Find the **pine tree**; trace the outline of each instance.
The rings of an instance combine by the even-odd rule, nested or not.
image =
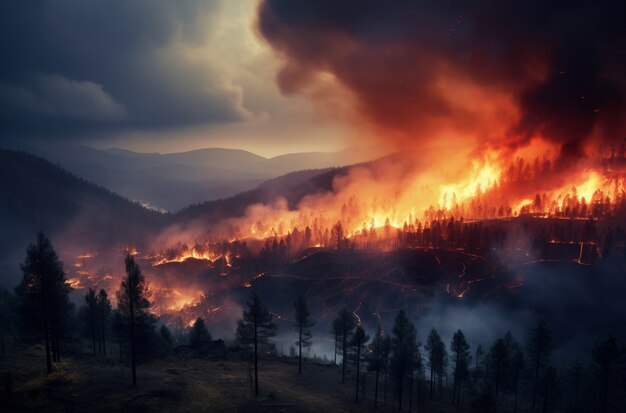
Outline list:
[[[337,355],[339,351],[339,346],[338,346],[341,334],[341,325],[340,320],[337,318],[333,320],[332,324],[331,331],[330,331],[333,336],[334,340],[334,364],[337,365]]]
[[[532,402],[532,408],[534,411],[536,404],[536,399],[539,382],[539,378],[543,368],[549,364],[549,358],[553,348],[552,339],[550,331],[547,322],[544,320],[539,320],[535,326],[530,332],[527,345],[527,349],[529,357],[529,361],[533,367],[534,380]]]
[[[359,324],[356,328],[352,337],[351,342],[355,356],[356,374],[356,384],[355,399],[355,403],[358,403],[359,397],[359,390],[360,368],[362,361],[362,355],[364,347],[370,338],[365,332],[363,328]]]
[[[489,375],[494,387],[494,411],[497,411],[499,395],[505,378],[509,368],[509,354],[505,339],[499,338],[492,346],[486,358],[487,368]]]
[[[129,325],[129,339],[131,346],[131,359],[132,379],[133,385],[137,384],[136,376],[137,350],[138,343],[137,336],[140,335],[145,339],[141,340],[143,345],[148,345],[148,332],[153,331],[156,320],[149,312],[151,304],[145,279],[139,267],[134,260],[133,256],[129,254],[125,258],[126,275],[121,282],[119,290],[116,292],[117,304],[117,309],[121,316],[121,320]]]
[[[15,289],[18,302],[18,310],[21,317],[24,330],[28,332],[40,331],[45,343],[47,373],[52,372],[52,362],[60,362],[60,336],[70,314],[72,308],[68,298],[70,287],[67,283],[63,266],[49,240],[40,232],[37,237],[37,242],[28,247],[25,261],[21,266],[23,277],[20,283]]]
[[[604,339],[595,343],[592,349],[592,357],[599,385],[600,413],[606,413],[608,404],[612,391],[615,386],[615,382],[619,379],[620,371],[623,376],[626,363],[626,348],[620,346],[615,336],[611,334]]]
[[[471,362],[470,346],[467,342],[462,331],[459,329],[453,335],[450,347],[450,349],[453,354],[454,363],[453,380],[453,403],[460,404],[461,389],[468,375],[468,367]]]
[[[311,318],[307,303],[304,297],[300,295],[294,304],[295,308],[295,321],[294,326],[298,334],[298,339],[295,344],[298,346],[298,360],[299,358],[298,373],[302,374],[302,347],[310,348],[312,344],[311,339],[312,337],[311,328],[314,324]]]
[[[381,372],[385,373],[387,369],[389,350],[388,340],[383,334],[382,326],[379,324],[375,335],[368,349],[369,350],[367,358],[368,370],[375,372],[375,383],[374,404],[374,408],[378,408],[378,401],[380,374]]]
[[[97,300],[98,314],[98,322],[100,329],[100,335],[102,354],[103,357],[106,357],[106,336],[109,329],[109,325],[111,316],[112,308],[110,300],[105,290],[101,289],[98,294]]]
[[[353,314],[349,313],[345,307],[339,313],[336,319],[334,321],[332,325],[337,327],[339,341],[341,345],[340,349],[342,357],[342,383],[344,383],[345,379],[347,363],[347,356],[350,340],[356,326],[356,322]]]
[[[258,360],[259,348],[267,347],[269,338],[276,335],[276,325],[271,314],[268,310],[261,302],[257,294],[253,292],[251,296],[251,300],[248,304],[248,310],[243,312],[243,318],[238,321],[237,334],[237,338],[240,344],[247,347],[253,346],[254,368],[254,373],[255,395],[259,395],[258,380]]]
[[[428,364],[430,371],[430,398],[433,399],[434,379],[437,375],[441,388],[442,377],[447,361],[447,355],[444,343],[436,330],[432,329],[427,339],[425,347],[428,359]]]
[[[189,343],[191,347],[202,352],[206,350],[210,344],[212,340],[212,338],[209,332],[203,319],[198,317],[195,321],[189,334]]]
[[[85,332],[92,340],[92,352],[94,359],[96,356],[96,347],[97,325],[98,306],[96,292],[90,287],[84,298],[84,303],[79,311],[84,324]]]
[[[417,332],[414,324],[409,321],[404,310],[400,310],[394,318],[394,324],[392,330],[390,366],[391,374],[396,384],[397,397],[399,410],[402,410],[402,405],[405,380],[409,379],[409,389],[412,389],[412,378],[418,357],[419,347],[416,336]]]

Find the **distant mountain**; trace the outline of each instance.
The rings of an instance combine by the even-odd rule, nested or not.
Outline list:
[[[0,150],[0,252],[0,270],[3,275],[0,283],[5,284],[9,278],[14,278],[16,270],[15,262],[21,261],[28,244],[34,240],[38,231],[43,231],[54,239],[61,236],[65,242],[73,243],[85,249],[101,246],[128,245],[138,244],[161,228],[170,217],[149,210],[107,190],[79,178],[42,158],[27,153],[8,150]]]
[[[48,144],[29,151],[58,163],[64,168],[75,174],[133,200],[170,211],[177,211],[189,205],[204,201],[220,199],[254,188],[266,180],[298,170],[334,167],[366,160],[366,152],[346,151],[331,153],[318,152],[287,154],[268,159],[243,150],[216,148],[203,149],[180,153],[165,154],[153,153],[139,153],[117,148],[100,150],[78,145],[58,144]]]

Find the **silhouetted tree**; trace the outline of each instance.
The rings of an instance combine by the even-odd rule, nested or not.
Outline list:
[[[159,330],[159,334],[164,343],[165,351],[166,353],[170,351],[174,343],[174,338],[168,327],[166,325],[162,325]]]
[[[362,354],[364,347],[370,338],[365,332],[361,325],[356,327],[351,340],[351,346],[353,350],[355,356],[356,374],[356,384],[355,399],[355,403],[358,403],[359,391],[360,367],[363,360]]]
[[[196,350],[203,352],[211,345],[212,338],[209,332],[203,319],[198,317],[195,321],[189,334],[189,340],[190,346]]]
[[[24,330],[30,332],[34,330],[41,331],[45,342],[47,373],[52,372],[52,361],[56,362],[60,361],[60,340],[61,330],[72,309],[68,299],[68,294],[71,289],[67,283],[63,266],[49,240],[40,232],[37,237],[37,242],[28,246],[25,260],[21,267],[23,274],[20,284],[15,288],[18,308]]]
[[[545,370],[543,375],[541,379],[542,383],[542,392],[543,400],[542,413],[546,413],[550,410],[558,382],[557,381],[557,369],[549,365]]]
[[[345,378],[347,363],[347,356],[350,340],[356,326],[356,322],[353,314],[349,313],[345,307],[339,313],[332,326],[337,326],[339,335],[338,334],[339,341],[341,345],[340,349],[342,357],[342,383],[345,382]]]
[[[101,348],[103,357],[106,357],[106,336],[111,316],[112,308],[110,300],[105,290],[101,289],[98,294],[97,298],[97,302],[98,312],[97,310],[98,323],[100,328],[100,332]]]
[[[626,363],[626,348],[620,346],[615,336],[611,334],[604,339],[595,343],[592,349],[592,358],[598,379],[600,407],[600,412],[605,413],[608,407],[612,389],[614,384],[620,373],[623,375],[623,370]]]
[[[507,346],[505,340],[500,337],[492,346],[486,357],[487,370],[489,378],[493,384],[494,392],[493,402],[494,406],[494,412],[497,411],[498,405],[498,400],[501,388],[508,371],[509,355]]]
[[[390,365],[391,374],[396,384],[399,411],[402,410],[402,402],[404,390],[404,383],[406,379],[411,380],[418,356],[417,354],[419,350],[416,335],[417,332],[415,326],[408,319],[404,310],[400,310],[394,318],[394,324],[392,330]],[[411,382],[408,387],[411,388]]]
[[[435,329],[432,329],[427,339],[425,347],[427,355],[430,372],[430,398],[433,399],[434,380],[436,374],[441,384],[443,372],[445,368],[447,360],[447,354],[445,349],[445,345],[438,333]]]
[[[565,399],[567,400],[566,411],[571,413],[578,412],[583,412],[582,407],[582,397],[581,399],[582,392],[584,368],[580,359],[579,358],[565,368],[565,384],[566,388]]]
[[[154,324],[156,320],[148,311],[151,306],[151,303],[148,298],[148,291],[145,279],[139,267],[134,260],[132,255],[128,254],[125,259],[126,276],[122,279],[119,290],[116,292],[117,304],[117,308],[121,316],[121,320],[129,325],[129,339],[131,346],[131,359],[132,379],[133,385],[136,385],[137,341],[137,332],[142,338],[141,343],[147,346],[149,343],[149,336],[150,330],[154,331]]]
[[[251,301],[247,302],[248,310],[243,312],[242,319],[238,321],[237,334],[237,338],[240,343],[248,348],[253,346],[255,396],[259,394],[258,385],[258,358],[259,348],[267,346],[269,338],[276,335],[276,325],[271,314],[261,301],[257,294],[253,292],[251,296]]]
[[[341,325],[341,319],[337,318],[333,320],[331,330],[331,334],[333,335],[334,339],[334,364],[337,365],[337,355],[339,351],[339,349],[338,344],[340,339],[342,326]]]
[[[507,332],[504,337],[504,341],[509,359],[507,363],[509,372],[509,380],[507,380],[508,387],[513,391],[514,397],[514,412],[517,412],[518,392],[519,382],[520,376],[525,367],[523,353],[518,343],[514,339],[511,333]]]
[[[388,341],[384,335],[381,325],[378,325],[376,333],[372,340],[371,344],[369,346],[369,352],[367,358],[368,366],[368,370],[375,372],[374,408],[377,408],[378,402],[379,378],[381,371],[385,372],[387,368],[387,363],[389,352],[389,348]]]
[[[539,320],[530,332],[527,345],[527,350],[530,364],[532,365],[534,378],[532,401],[532,408],[534,411],[536,404],[536,399],[538,388],[540,374],[543,368],[548,364],[550,355],[553,347],[551,334],[547,322],[544,320]]]
[[[469,365],[471,361],[470,347],[465,338],[463,332],[459,329],[453,335],[450,347],[451,352],[453,353],[454,366],[453,375],[453,403],[459,404],[460,402],[461,389],[469,373]]]
[[[80,310],[80,315],[83,322],[86,334],[92,339],[92,349],[93,357],[96,358],[96,335],[97,327],[98,305],[96,293],[92,288],[90,288],[84,297],[84,302]]]
[[[294,304],[295,308],[295,321],[294,326],[298,334],[298,339],[295,344],[298,346],[299,374],[302,374],[302,347],[309,348],[312,344],[311,339],[312,337],[311,328],[314,324],[311,318],[307,303],[304,297],[300,295]]]

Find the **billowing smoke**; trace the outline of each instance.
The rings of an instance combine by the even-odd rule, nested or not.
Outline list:
[[[258,30],[285,62],[276,79],[283,93],[308,93],[317,85],[332,78],[352,98],[358,124],[376,130],[381,142],[393,140],[397,146],[420,145],[439,137],[461,140],[467,147],[477,149],[486,146],[524,147],[535,137],[557,144],[560,164],[564,166],[586,154],[590,147],[622,139],[626,131],[625,90],[626,56],[623,52],[626,34],[623,18],[626,6],[621,2],[561,1],[492,2],[472,1],[423,2],[402,0],[391,3],[380,0],[307,0],[295,2],[288,0],[262,0],[258,13]]]

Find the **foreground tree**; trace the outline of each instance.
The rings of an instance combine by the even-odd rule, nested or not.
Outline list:
[[[391,376],[396,384],[397,397],[399,410],[402,410],[402,406],[404,390],[404,384],[407,379],[409,380],[408,387],[412,390],[412,380],[417,361],[419,358],[419,350],[416,335],[416,328],[408,319],[404,310],[400,310],[395,317],[392,331],[390,363]]]
[[[539,320],[530,332],[528,339],[527,348],[529,362],[533,369],[533,374],[534,378],[532,400],[532,409],[534,410],[536,406],[536,398],[538,390],[540,375],[545,367],[549,364],[549,359],[553,348],[551,332],[550,331],[547,322],[544,320]]]
[[[345,307],[339,313],[337,317],[333,322],[333,326],[337,328],[341,354],[342,356],[342,383],[344,383],[345,379],[347,363],[347,356],[350,340],[356,326],[356,322],[353,314],[349,313]]]
[[[596,376],[598,380],[600,406],[598,410],[602,413],[607,412],[608,406],[613,392],[617,390],[616,381],[618,381],[621,375],[623,380],[626,364],[626,348],[619,345],[615,336],[611,334],[604,339],[595,343],[592,349],[592,358],[596,372]]]
[[[298,368],[298,373],[302,374],[302,347],[310,348],[312,344],[311,337],[312,339],[311,327],[313,327],[314,323],[311,318],[307,303],[304,297],[300,295],[294,304],[295,308],[295,320],[294,327],[298,333],[298,340],[295,342],[298,347],[298,357],[299,361]]]
[[[470,345],[468,344],[462,331],[459,329],[453,335],[450,346],[450,350],[453,354],[454,369],[453,372],[453,403],[459,405],[461,397],[461,390],[465,381],[469,374],[469,366],[471,362]]]
[[[118,310],[121,316],[121,320],[129,324],[129,339],[131,346],[131,359],[132,379],[133,385],[137,385],[136,374],[137,352],[137,330],[141,330],[142,333],[147,330],[154,329],[154,324],[156,320],[148,311],[151,306],[148,296],[146,281],[139,267],[134,260],[133,256],[129,254],[125,258],[126,275],[121,282],[120,287],[116,294],[118,306]],[[141,342],[146,344],[146,340]]]
[[[111,317],[112,309],[111,302],[105,290],[101,289],[98,294],[97,299],[97,315],[99,328],[101,347],[101,352],[103,357],[106,357],[106,336],[109,329],[109,325]]]
[[[355,403],[358,403],[359,397],[359,390],[360,368],[361,364],[363,360],[362,356],[364,347],[370,338],[365,332],[363,328],[359,324],[356,328],[352,337],[351,343],[354,350],[355,355],[356,373],[356,384],[355,399]]]
[[[494,412],[497,412],[499,396],[504,380],[509,370],[509,357],[508,348],[504,339],[500,337],[492,346],[486,357],[486,369],[489,375],[489,378],[493,385],[494,397],[493,395]]]
[[[195,321],[189,334],[189,343],[191,347],[197,350],[202,351],[206,349],[210,345],[212,338],[209,332],[203,319],[198,317]]]
[[[257,294],[253,292],[251,296],[251,300],[248,304],[248,310],[243,312],[243,318],[238,321],[237,334],[237,339],[241,345],[248,347],[253,346],[254,374],[255,395],[259,395],[258,380],[258,357],[259,349],[268,345],[268,339],[276,335],[276,325],[271,314],[268,310],[261,302]]]
[[[374,404],[375,410],[378,406],[378,401],[379,379],[381,372],[386,372],[390,347],[389,342],[383,333],[382,326],[378,325],[376,333],[368,349],[367,364],[368,362],[368,371],[375,371],[375,381]]]
[[[96,358],[96,348],[97,326],[98,305],[96,293],[92,288],[90,288],[84,297],[84,302],[80,309],[80,318],[82,319],[85,332],[91,339],[92,343],[92,349],[93,357]]]
[[[442,378],[447,362],[447,353],[445,348],[445,344],[442,340],[436,329],[432,329],[427,339],[425,347],[428,360],[428,364],[430,371],[430,398],[433,399],[434,379],[437,375],[441,391]]]
[[[70,289],[66,279],[62,264],[49,240],[40,232],[37,237],[37,242],[28,246],[25,260],[21,267],[23,274],[20,284],[15,288],[18,308],[24,330],[29,333],[39,331],[45,343],[47,373],[52,372],[52,362],[60,362],[60,337],[63,327],[71,313],[71,307],[68,297]]]

